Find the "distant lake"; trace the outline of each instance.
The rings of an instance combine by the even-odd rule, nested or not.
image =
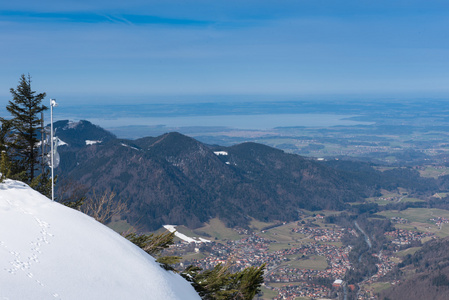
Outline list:
[[[92,118],[88,119],[93,123],[107,128],[116,127],[141,125],[146,126],[152,126],[181,127],[195,127],[199,126],[216,127],[226,127],[240,129],[249,129],[264,130],[279,127],[296,127],[300,126],[311,127],[324,127],[342,125],[346,126],[364,124],[368,125],[373,123],[353,121],[346,119],[354,116],[348,115],[318,114],[260,114],[256,115],[229,115],[207,116],[190,116],[168,117],[142,117],[132,118],[128,117],[120,118]]]
[[[278,127],[312,127],[347,126],[363,124],[368,125],[372,122],[364,122],[348,119],[357,116],[363,115],[366,110],[371,110],[370,106],[357,109],[357,103],[305,102],[296,102],[247,102],[180,103],[150,104],[67,106],[62,105],[57,107],[54,112],[55,120],[69,119],[74,121],[84,119],[105,128],[109,128],[129,126],[161,126],[174,129],[184,127],[223,127],[248,130],[248,129],[261,130],[272,129]]]

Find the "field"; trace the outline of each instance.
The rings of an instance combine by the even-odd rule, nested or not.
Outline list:
[[[392,201],[383,199],[381,198],[367,198],[366,201],[369,202],[375,203],[381,206],[382,206],[392,203]],[[359,204],[360,204],[360,202],[359,203],[355,203],[352,205]]]
[[[413,247],[397,252],[395,255],[399,257],[403,257],[407,255],[408,254],[412,255],[417,251],[422,248],[420,247]]]
[[[192,235],[196,236],[200,235],[207,239],[215,239],[223,241],[226,240],[237,240],[243,237],[234,230],[226,227],[224,223],[217,218],[213,218],[206,225],[193,231]],[[206,235],[201,234],[206,232]]]
[[[275,225],[277,223],[271,222],[265,222],[259,221],[253,218],[252,219],[249,226],[252,230],[259,231],[260,231],[264,228]]]
[[[289,243],[287,244],[298,242],[302,236],[300,236],[296,233],[292,232],[291,230],[296,227],[296,223],[288,223],[288,224],[273,228],[269,230],[265,231],[261,233],[261,236],[268,239],[277,241],[279,243]]]
[[[434,196],[434,197],[442,199],[441,198],[447,197],[449,193],[445,193],[439,192],[441,193],[436,193]]]
[[[282,263],[283,266],[288,266],[293,268],[308,269],[321,270],[325,270],[328,266],[327,262],[325,257],[316,255],[312,255],[307,258],[288,257],[292,260]]]
[[[375,282],[377,283],[373,283],[370,287],[370,290],[373,290],[374,293],[378,293],[382,291],[391,287],[391,284],[386,282]]]
[[[133,227],[128,223],[124,220],[120,220],[119,218],[113,218],[111,222],[107,224],[108,227],[120,234],[124,232],[131,232],[133,231]]]
[[[429,219],[437,217],[442,217],[449,218],[449,211],[441,209],[431,208],[433,209],[421,208],[410,208],[403,211],[399,211],[393,210],[380,212],[379,215],[382,215],[388,218],[395,217],[401,217],[407,219],[411,222],[416,222],[432,224],[434,223]]]
[[[186,255],[185,254],[182,258],[182,261],[190,260],[195,259],[204,259],[206,256],[204,254],[200,253],[190,253]]]
[[[440,209],[414,208],[410,208],[403,211],[384,211],[377,214],[384,216],[388,218],[395,217],[400,217],[408,220],[410,222],[406,224],[396,224],[395,227],[401,229],[414,230],[424,232],[430,232],[435,234],[439,237],[444,237],[449,236],[449,224],[443,224],[440,229],[433,221],[429,220],[437,217],[443,217],[449,219],[449,211]]]
[[[262,299],[271,299],[275,298],[278,294],[278,292],[274,290],[269,289],[263,286],[261,288],[262,294],[263,292]]]
[[[419,171],[421,176],[424,177],[438,178],[439,176],[443,176],[449,174],[449,168],[447,167],[440,166],[438,167],[433,166],[429,166],[424,169]]]

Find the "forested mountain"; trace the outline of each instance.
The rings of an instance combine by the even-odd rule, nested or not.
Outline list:
[[[362,177],[365,184],[369,186],[377,186],[387,190],[393,190],[399,187],[406,189],[410,193],[418,195],[428,194],[440,188],[447,189],[449,186],[449,177],[441,176],[437,181],[432,178],[425,178],[421,177],[418,171],[410,167],[400,167],[379,171],[374,168],[374,164],[370,163],[344,160],[333,160],[325,162],[326,165],[348,173],[352,176],[358,177]]]
[[[64,143],[66,143],[71,147],[82,147],[92,143],[108,141],[116,138],[113,134],[107,131],[100,127],[95,125],[88,121],[83,120],[76,122],[71,122],[67,120],[62,120],[54,123],[54,127],[55,133]]]
[[[431,240],[424,245],[421,249],[412,255],[407,255],[403,261],[392,275],[396,275],[396,279],[400,279],[401,283],[389,289],[382,292],[380,298],[385,300],[390,299],[400,300],[404,299],[408,300],[429,299],[447,299],[449,294],[449,253],[447,250],[449,246],[449,238]]]
[[[83,141],[96,139],[85,135],[75,135],[76,129],[71,135],[80,137],[72,148],[69,141],[72,137],[64,137],[69,146],[61,147],[61,167],[58,171],[61,178],[69,178],[99,192],[112,189],[118,197],[128,202],[131,212],[125,216],[131,224],[137,224],[141,230],[155,230],[163,224],[173,223],[196,227],[213,217],[219,217],[230,226],[247,224],[249,217],[265,221],[279,220],[284,221],[296,220],[300,208],[311,210],[330,209],[341,210],[348,206],[348,202],[358,201],[377,194],[380,188],[396,187],[402,183],[391,176],[385,179],[381,172],[368,168],[363,172],[359,172],[353,167],[349,169],[329,165],[256,143],[245,143],[229,147],[207,146],[191,138],[178,133],[168,133],[158,137],[149,137],[136,140],[120,140],[107,135],[102,142],[83,144]]]

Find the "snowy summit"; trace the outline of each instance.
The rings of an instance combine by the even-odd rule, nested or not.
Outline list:
[[[25,299],[152,299],[163,300],[177,299],[181,300],[200,299],[192,286],[179,275],[162,269],[151,256],[112,230],[83,214],[52,201],[20,182],[5,179],[0,185],[0,300]]]

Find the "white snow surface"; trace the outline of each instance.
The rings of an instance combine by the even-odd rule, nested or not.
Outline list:
[[[176,225],[164,225],[163,227],[169,231],[171,232],[175,232],[175,236],[188,243],[193,243],[191,242],[198,243],[207,243],[211,241],[206,239],[200,238],[197,239],[189,237],[184,234],[181,233],[176,230]]]
[[[179,275],[162,269],[151,256],[115,232],[86,215],[52,201],[18,181],[6,180],[0,186],[0,300],[25,299],[126,299],[189,300],[200,299],[192,286]]]
[[[121,143],[122,146],[130,148],[134,150],[140,150],[138,148],[134,147],[131,146],[124,143]]]
[[[228,154],[228,152],[224,151],[214,151],[214,154],[218,156],[223,155],[223,156],[227,156]]]
[[[95,145],[93,144],[101,143],[101,141],[99,140],[85,140],[86,145]]]
[[[61,146],[68,145],[68,144],[57,137],[56,136],[57,140],[57,146]]]
[[[73,129],[75,128],[80,124],[82,123],[80,121],[76,122],[72,121],[69,121],[67,125],[63,128],[63,130],[68,129]]]

